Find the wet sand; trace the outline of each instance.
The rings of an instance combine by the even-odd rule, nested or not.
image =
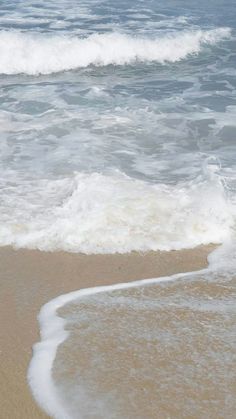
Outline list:
[[[16,250],[9,248],[0,248],[0,354],[1,358],[0,371],[1,386],[0,399],[0,419],[23,419],[46,418],[45,414],[39,409],[33,400],[27,384],[26,375],[28,366],[32,353],[32,345],[39,340],[37,315],[42,305],[51,299],[61,294],[82,288],[126,282],[143,278],[151,278],[169,275],[179,272],[187,272],[197,270],[207,266],[207,256],[214,246],[205,246],[190,250],[167,252],[152,252],[145,254],[134,253],[122,255],[94,255],[90,256],[78,254],[71,254],[62,252],[52,253],[42,252],[35,250]]]
[[[53,367],[53,378],[65,415],[73,418],[102,419],[235,419],[236,406],[235,324],[236,314],[236,278],[225,275],[193,273],[185,277],[180,277],[176,280],[142,285],[125,289],[112,290],[79,298],[67,303],[56,312],[65,319],[65,328],[71,332],[66,340],[59,346]]]

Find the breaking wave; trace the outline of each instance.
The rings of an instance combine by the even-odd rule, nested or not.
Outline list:
[[[224,242],[229,235],[234,222],[234,212],[225,194],[224,188],[219,178],[206,179],[202,178],[186,184],[173,186],[161,184],[154,185],[122,175],[105,176],[97,173],[89,174],[76,173],[74,177],[53,181],[47,181],[27,191],[18,189],[18,196],[11,190],[12,202],[7,194],[5,206],[1,203],[0,238],[0,245],[10,245],[26,248],[36,248],[49,251],[62,250],[73,252],[94,253],[123,253],[131,251],[168,250],[194,247],[201,244],[216,243]]]
[[[80,68],[86,67],[90,65],[100,66],[115,65],[122,65],[131,64],[137,62],[157,62],[162,64],[174,62],[181,60],[192,54],[197,54],[205,44],[213,45],[219,41],[230,36],[230,30],[226,28],[220,28],[212,30],[201,30],[176,32],[163,36],[158,37],[154,39],[135,37],[113,32],[108,34],[94,34],[86,38],[82,38],[58,35],[45,35],[33,33],[27,33],[16,31],[0,31],[0,74],[12,75],[24,73],[30,75],[48,74]]]

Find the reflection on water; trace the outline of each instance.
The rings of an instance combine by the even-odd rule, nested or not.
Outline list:
[[[84,297],[60,309],[59,314],[67,319],[67,327],[71,332],[69,339],[60,346],[54,365],[54,380],[61,399],[64,403],[71,418],[99,419],[196,418],[228,419],[235,417],[236,405],[236,370],[235,366],[236,316],[235,302],[236,280],[231,278],[202,278],[199,274],[189,278],[177,281],[110,292]]]

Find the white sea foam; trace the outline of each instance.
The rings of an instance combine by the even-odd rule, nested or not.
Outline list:
[[[33,33],[25,33],[17,31],[0,31],[0,73],[10,75],[23,73],[31,75],[47,74],[85,67],[92,65],[98,66],[131,64],[137,61],[144,62],[157,62],[163,64],[167,62],[175,62],[185,58],[191,54],[197,54],[205,44],[213,45],[221,40],[230,36],[230,30],[227,28],[220,28],[212,30],[194,30],[190,31],[174,32],[155,38],[145,38],[135,37],[113,32],[108,34],[95,34],[86,38],[82,38],[66,36],[45,35]]]
[[[72,252],[95,253],[111,253],[118,252],[122,253],[132,251],[165,250],[189,248],[202,244],[223,242],[230,236],[234,222],[234,210],[227,197],[220,178],[214,174],[208,174],[192,182],[176,185],[152,184],[134,179],[119,173],[108,176],[95,173],[89,174],[76,173],[73,177],[49,181],[42,181],[37,184],[24,184],[17,186],[17,196],[15,191],[8,188],[6,196],[2,198],[0,225],[0,244],[29,248],[38,248],[42,250],[63,250]]]

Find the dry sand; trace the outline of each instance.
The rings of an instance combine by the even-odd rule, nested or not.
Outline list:
[[[26,375],[28,366],[32,353],[32,345],[39,339],[37,319],[37,315],[42,305],[58,295],[82,288],[100,285],[107,285],[122,282],[126,282],[143,278],[151,278],[169,275],[179,272],[186,272],[201,269],[207,265],[207,256],[214,246],[205,246],[190,250],[167,252],[151,252],[143,255],[136,253],[121,255],[94,255],[90,256],[78,254],[71,254],[62,252],[52,253],[41,252],[36,250],[14,250],[10,248],[0,248],[0,354],[1,358],[0,371],[1,382],[0,405],[0,419],[23,419],[46,418],[34,402],[27,384]]]

